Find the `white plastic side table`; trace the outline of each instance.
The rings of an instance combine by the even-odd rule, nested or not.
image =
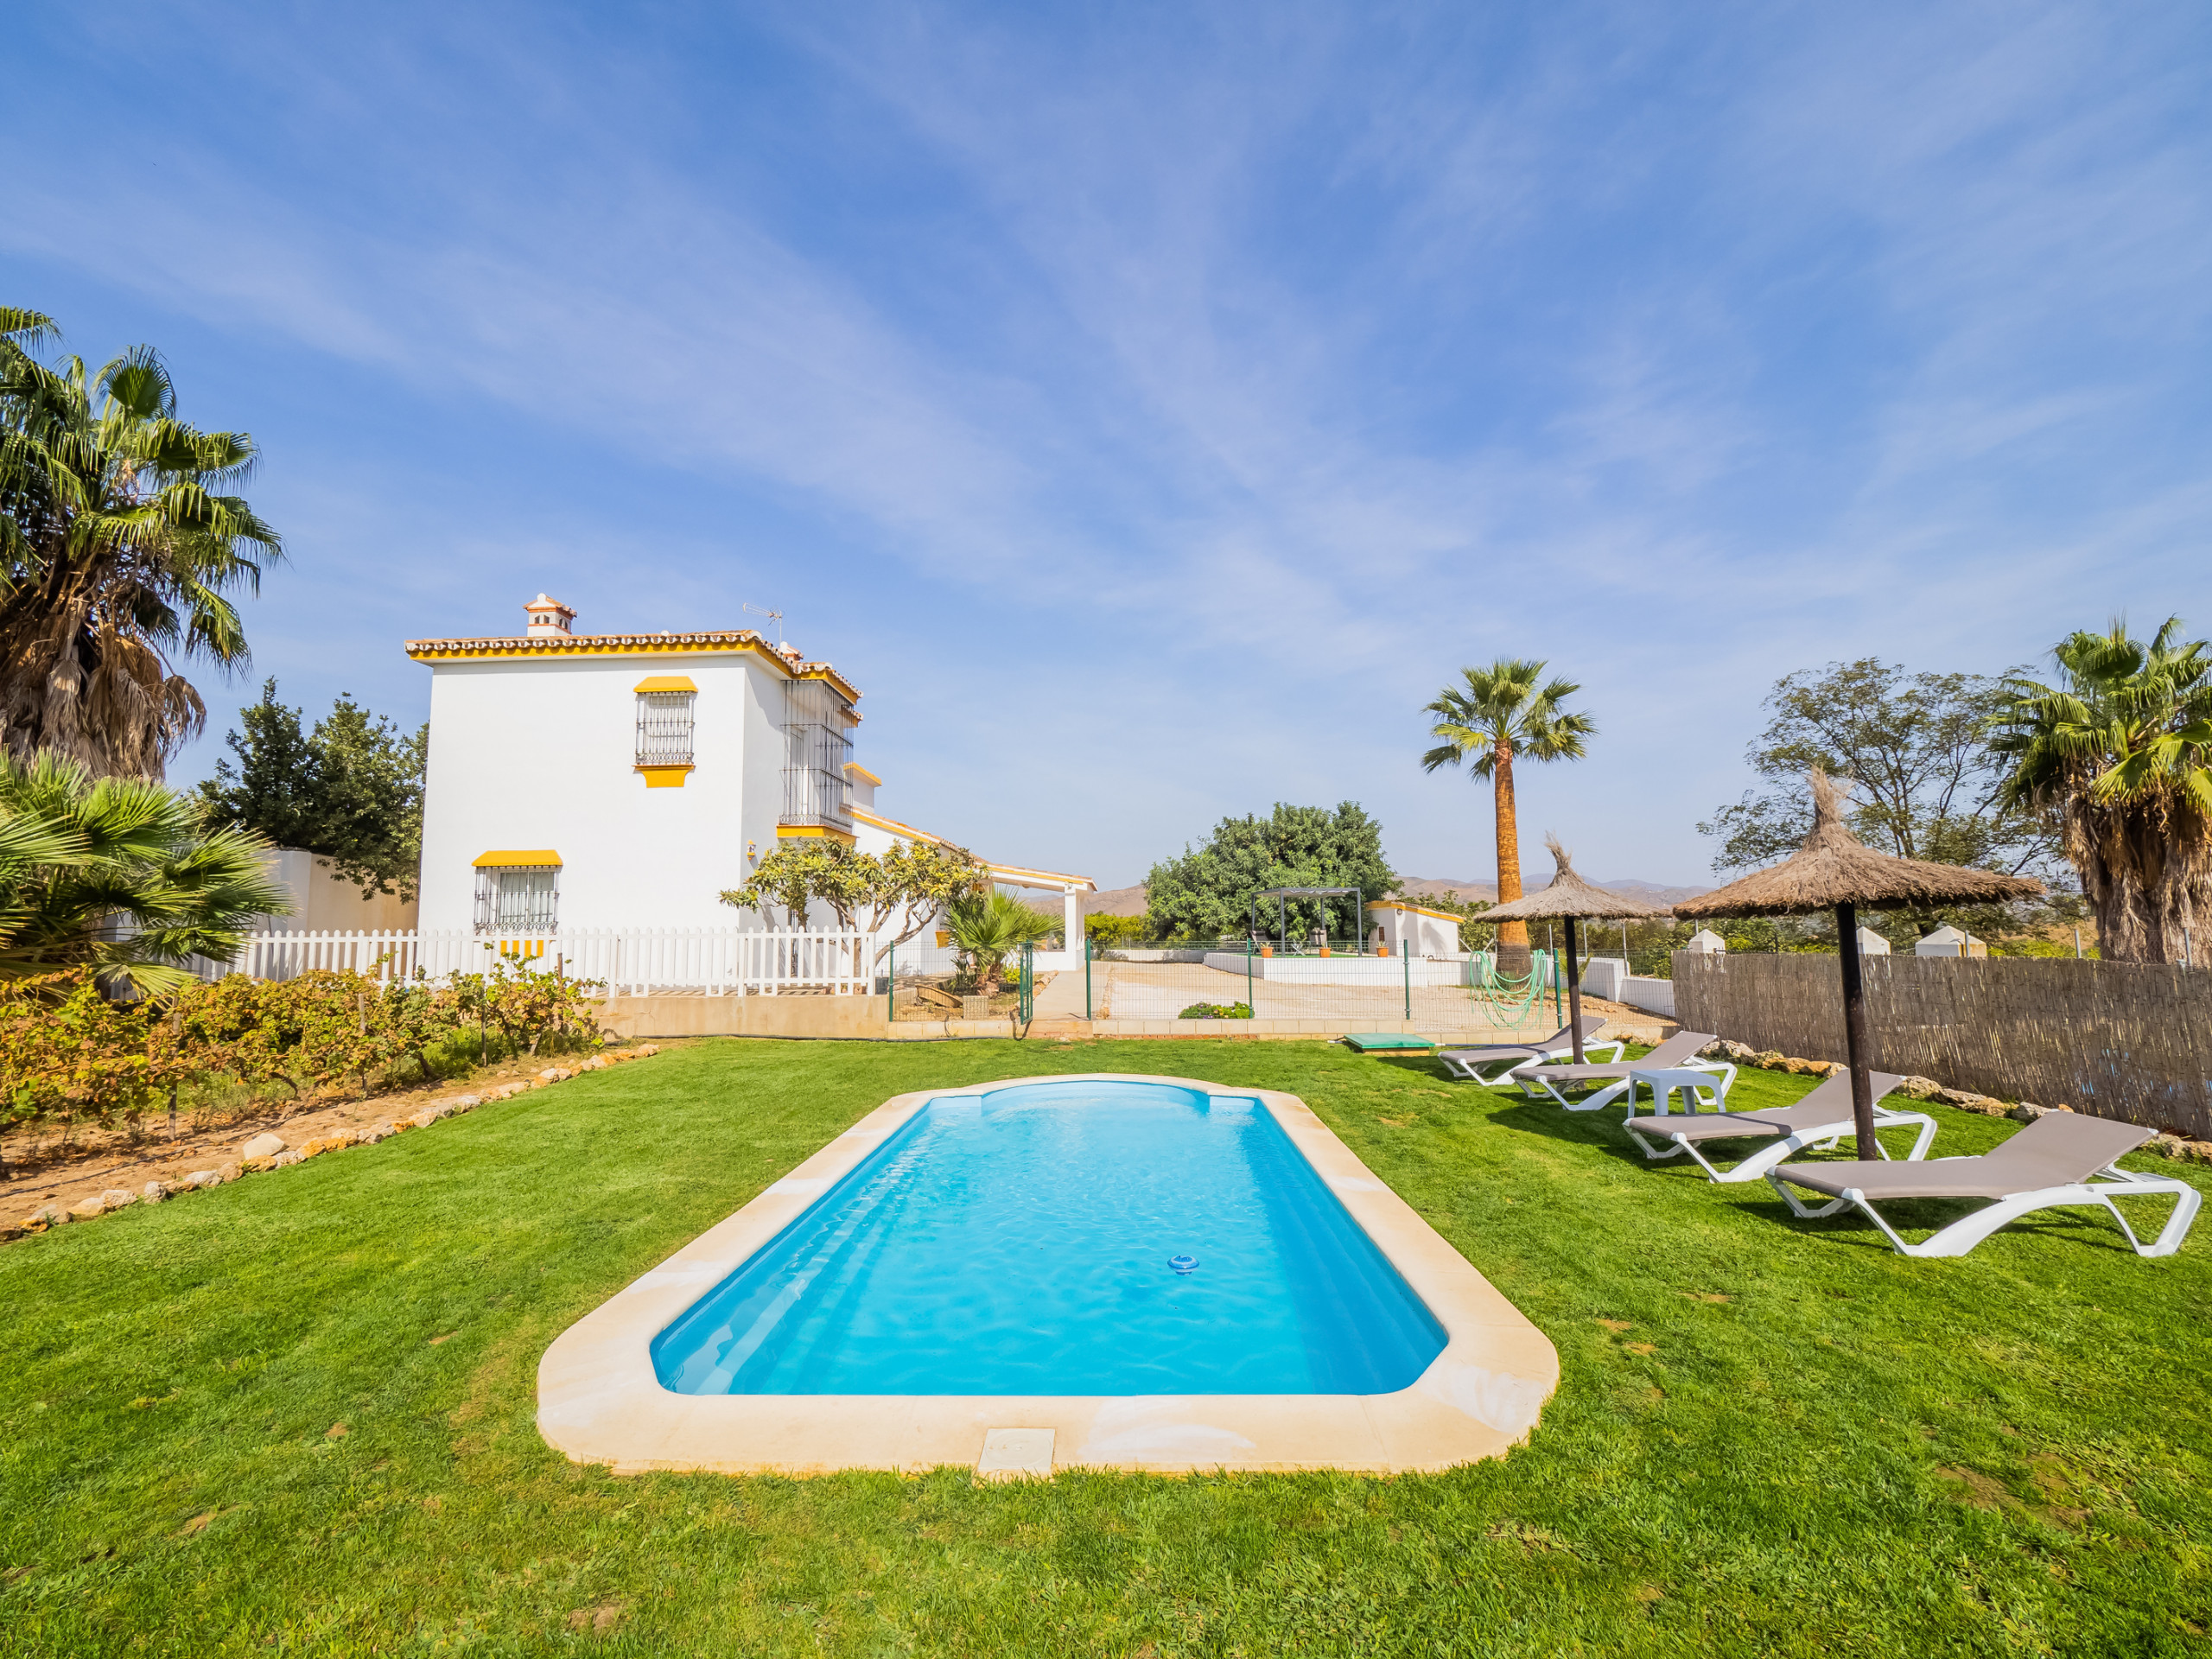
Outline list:
[[[1651,1087],[1654,1095],[1653,1115],[1664,1116],[1670,1114],[1670,1096],[1679,1090],[1682,1096],[1684,1115],[1694,1115],[1703,1109],[1700,1091],[1711,1091],[1713,1112],[1725,1111],[1727,1090],[1734,1077],[1732,1066],[1723,1071],[1697,1069],[1632,1071],[1630,1077],[1630,1116],[1636,1116],[1641,1109],[1636,1104],[1637,1085]]]

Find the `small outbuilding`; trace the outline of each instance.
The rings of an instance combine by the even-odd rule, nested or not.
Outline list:
[[[1468,954],[1460,947],[1459,914],[1422,906],[1405,899],[1394,898],[1376,900],[1366,906],[1366,917],[1379,936],[1382,954],[1445,960],[1463,958]]]
[[[1915,955],[1923,957],[1985,958],[1989,955],[1986,944],[1955,925],[1946,925],[1921,938],[1915,944]]]

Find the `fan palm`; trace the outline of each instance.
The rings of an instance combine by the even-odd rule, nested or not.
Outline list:
[[[1545,762],[1584,757],[1584,740],[1597,734],[1591,717],[1564,709],[1564,702],[1580,690],[1579,683],[1558,677],[1544,683],[1546,662],[1500,658],[1487,668],[1464,668],[1461,686],[1447,687],[1424,711],[1437,717],[1430,734],[1440,741],[1422,756],[1423,769],[1432,772],[1448,765],[1465,764],[1473,779],[1491,781],[1494,794],[1498,900],[1508,904],[1522,896],[1513,769],[1516,757]],[[1501,948],[1525,953],[1529,941],[1525,922],[1501,923],[1497,940]]]
[[[2055,648],[2057,684],[2009,677],[1992,723],[1991,748],[2012,762],[1999,802],[2046,813],[2058,823],[2063,849],[2098,918],[2102,956],[2111,960],[2161,963],[2182,961],[2196,913],[2212,896],[2212,660],[2206,641],[2180,643],[2181,619],[2170,617],[2149,642],[2137,640],[2117,621],[2107,633],[2077,631]]]
[[[953,900],[946,908],[947,928],[955,947],[966,956],[982,995],[995,993],[1004,973],[1005,957],[1013,950],[1052,933],[1060,923],[1006,893],[995,891]]]
[[[194,955],[226,961],[234,956],[257,915],[289,910],[287,896],[270,878],[267,842],[247,831],[206,830],[189,799],[143,779],[93,779],[84,766],[48,751],[26,764],[0,753],[0,979],[20,979],[90,964],[111,994],[153,995],[181,988],[192,979],[185,963]]]
[[[205,724],[205,704],[173,659],[203,656],[228,672],[247,661],[246,642],[230,593],[257,586],[262,561],[283,556],[280,537],[238,496],[219,492],[251,474],[257,452],[246,434],[201,431],[177,419],[174,385],[157,353],[136,346],[92,376],[75,357],[49,367],[33,354],[56,335],[51,319],[22,308],[0,307],[0,745],[20,760],[49,747],[83,763],[97,775],[160,779],[168,758]]]

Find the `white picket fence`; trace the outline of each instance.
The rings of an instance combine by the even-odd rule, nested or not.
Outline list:
[[[863,932],[696,928],[610,929],[492,936],[465,930],[390,931],[266,931],[249,936],[238,957],[224,964],[195,958],[194,969],[207,979],[238,971],[259,979],[283,980],[315,969],[349,970],[386,977],[439,981],[454,973],[485,972],[497,963],[607,982],[612,995],[869,995],[876,989],[874,939]]]

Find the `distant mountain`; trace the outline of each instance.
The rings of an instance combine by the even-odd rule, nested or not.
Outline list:
[[[1144,914],[1147,908],[1147,890],[1141,884],[1118,889],[1104,890],[1083,896],[1083,909],[1085,915],[1136,916]]]
[[[1495,902],[1497,897],[1496,882],[1479,882],[1447,878],[1413,878],[1403,880],[1402,891],[1408,898],[1448,897],[1465,902],[1477,901]]]
[[[1497,890],[1495,881],[1478,881],[1446,878],[1408,878],[1402,887],[1407,897],[1451,896],[1464,901],[1496,902]],[[1664,906],[1713,890],[1709,886],[1668,886],[1632,879],[1593,880],[1593,885],[1657,906]],[[1533,892],[1548,884],[1548,874],[1540,880],[1524,876],[1524,892]]]
[[[1496,902],[1496,883],[1443,878],[1409,878],[1402,883],[1402,891],[1408,898],[1452,896],[1464,901]],[[1709,887],[1664,886],[1632,879],[1600,880],[1596,885],[1659,906],[1711,891]],[[1084,895],[1084,913],[1135,917],[1146,912],[1147,895],[1145,887],[1139,885]],[[1543,881],[1523,881],[1527,891],[1548,883],[1548,874]]]
[[[1642,899],[1655,905],[1670,905],[1676,901],[1704,894],[1714,890],[1711,885],[1681,886],[1663,886],[1631,879],[1602,880],[1594,884],[1609,890]]]

